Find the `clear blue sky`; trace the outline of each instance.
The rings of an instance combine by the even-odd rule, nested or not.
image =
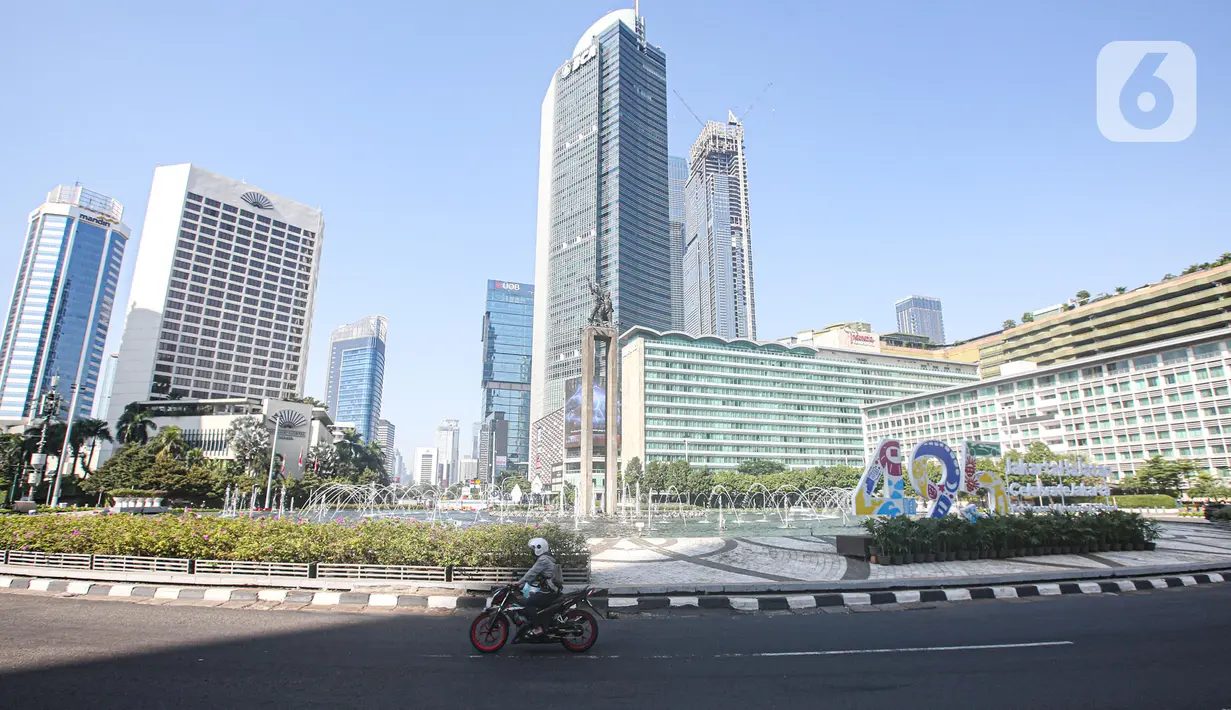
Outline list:
[[[1095,292],[1145,283],[1231,250],[1230,42],[1231,6],[1225,3],[1091,2],[750,3],[727,0],[645,0],[648,38],[667,53],[669,82],[703,118],[723,119],[729,107],[741,113],[770,81],[774,84],[746,118],[760,337],[770,339],[844,320],[869,320],[878,331],[893,330],[893,301],[914,292],[942,298],[949,338],[971,337],[1084,289]],[[479,410],[480,324],[486,278],[532,282],[540,106],[548,81],[588,25],[616,6],[615,0],[522,3],[263,2],[177,3],[9,3],[0,50],[0,255],[15,272],[26,215],[53,185],[75,181],[120,199],[136,236],[155,164],[191,162],[324,209],[327,226],[306,393],[322,397],[328,333],[336,326],[376,312],[391,318],[384,414],[397,425],[401,451],[430,444],[437,420],[462,419],[464,437]],[[1198,64],[1198,122],[1193,137],[1179,144],[1116,144],[1098,134],[1094,108],[1095,58],[1105,42],[1127,39],[1183,40],[1193,48]],[[685,156],[699,126],[672,93],[669,106],[671,152]],[[111,349],[118,349],[125,283],[111,334]]]

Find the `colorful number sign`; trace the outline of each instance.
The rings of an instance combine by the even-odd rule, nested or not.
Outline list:
[[[903,474],[909,475],[913,486],[922,495],[934,503],[931,508],[931,517],[942,517],[949,513],[957,499],[958,492],[963,488],[970,494],[983,489],[989,496],[989,508],[996,513],[1008,513],[1010,509],[1007,490],[1000,476],[994,472],[977,470],[974,452],[979,450],[977,446],[963,445],[963,466],[959,467],[957,456],[951,447],[943,442],[935,440],[920,442],[912,452],[909,461],[903,461],[900,441],[886,438],[877,444],[876,452],[861,479],[853,497],[853,512],[857,515],[878,515],[895,516],[916,513],[916,500],[905,496]],[[925,457],[937,460],[943,468],[943,474],[939,483],[929,480],[923,467],[914,464]],[[884,485],[878,494],[877,489],[883,477]]]

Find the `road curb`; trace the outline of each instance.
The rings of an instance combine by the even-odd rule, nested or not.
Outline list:
[[[715,595],[693,596],[612,596],[607,599],[608,610],[619,613],[635,613],[653,611],[724,609],[741,612],[792,611],[830,607],[871,607],[892,604],[912,604],[1090,594],[1116,594],[1135,591],[1216,584],[1231,579],[1231,571],[1227,571],[1223,571],[1158,577],[1123,578],[1047,583],[959,587],[861,592],[841,592],[810,594],[742,596]]]

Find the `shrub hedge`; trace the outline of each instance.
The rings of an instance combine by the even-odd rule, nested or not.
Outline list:
[[[85,516],[43,515],[0,517],[0,548],[46,552],[246,561],[427,566],[521,567],[534,562],[526,542],[533,537],[546,537],[558,561],[564,566],[586,565],[589,553],[582,535],[550,525],[496,524],[462,528],[400,520],[321,523],[275,519],[223,518],[192,515],[131,516],[127,515]]]
[[[1175,508],[1177,505],[1176,499],[1170,496],[1158,494],[1152,495],[1145,494],[1141,495],[1119,495],[1112,497],[1116,505],[1123,508]]]
[[[938,518],[918,518],[907,516],[867,519],[865,525],[879,554],[902,561],[934,561],[938,559],[963,559],[1082,552],[1140,546],[1144,547],[1158,537],[1161,525],[1138,514],[1115,510],[1093,513],[1072,513],[1053,511],[1045,514],[995,515],[971,521],[957,516]]]

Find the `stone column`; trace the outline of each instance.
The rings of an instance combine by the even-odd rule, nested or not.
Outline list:
[[[607,339],[606,422],[605,494],[604,509],[607,515],[612,516],[616,515],[617,488],[619,456],[618,421],[618,406],[620,394],[618,337],[613,329],[608,329]]]

